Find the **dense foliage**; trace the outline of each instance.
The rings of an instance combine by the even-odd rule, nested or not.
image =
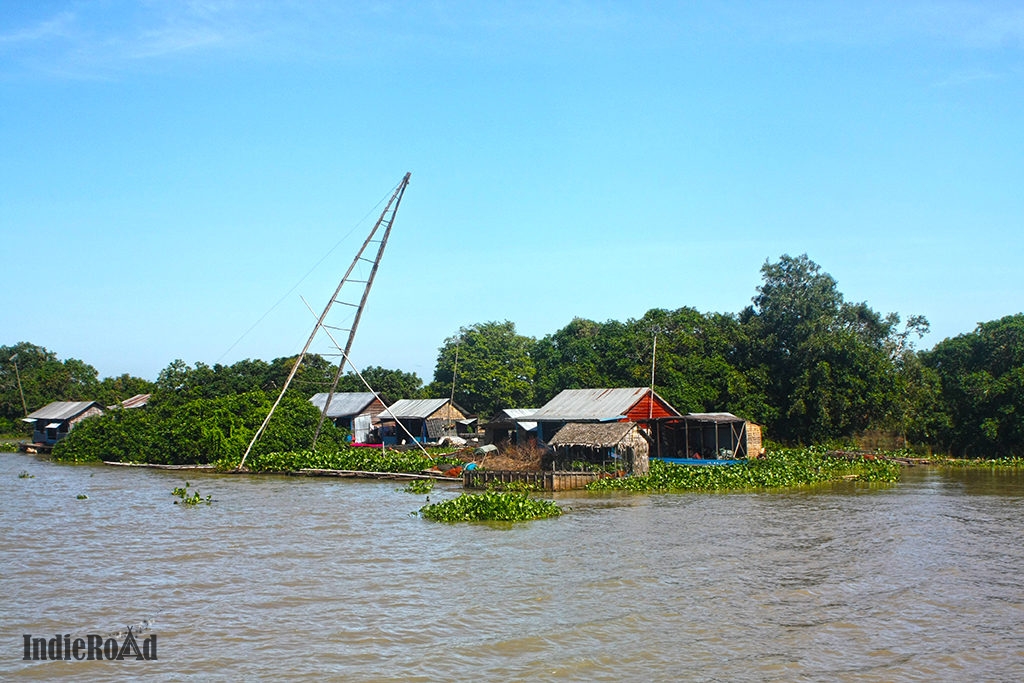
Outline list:
[[[486,322],[463,327],[440,347],[432,383],[425,388],[416,374],[374,366],[361,374],[388,403],[404,398],[455,397],[455,402],[484,421],[500,409],[538,407],[565,388],[648,386],[652,374],[656,391],[681,413],[728,411],[764,426],[769,439],[788,445],[846,441],[869,434],[963,456],[1024,456],[1024,313],[981,324],[972,332],[942,341],[931,350],[918,352],[914,344],[929,328],[924,317],[876,313],[865,303],[846,302],[835,280],[806,256],[783,255],[777,262],[765,262],[752,304],[737,314],[701,312],[689,307],[650,310],[638,319],[599,322],[575,317],[564,327],[537,340],[517,333],[513,322]],[[117,459],[202,463],[227,457],[255,430],[254,420],[290,374],[296,358],[241,361],[230,366],[172,362],[153,383],[126,375],[98,380],[96,369],[77,359],[61,360],[47,349],[24,342],[0,349],[0,433],[26,432],[22,415],[55,400],[94,400],[109,406],[140,392],[154,395],[145,413],[123,413],[91,425],[61,450],[64,457],[95,458],[104,450]],[[290,387],[298,403],[330,387],[338,368],[324,358],[313,354],[305,358]],[[300,451],[306,445],[293,433],[262,453]],[[364,383],[349,371],[338,382],[338,391],[365,391]]]
[[[534,341],[530,338],[517,334],[513,323],[506,321],[483,323],[460,329],[457,335],[446,340],[439,352],[433,383],[428,389],[430,396],[448,396],[455,380],[457,404],[472,414],[491,415],[503,408],[528,406],[534,397],[533,383],[535,370],[530,354]]]
[[[979,324],[973,332],[942,341],[931,351],[922,354],[922,363],[937,378],[944,412],[948,419],[936,427],[936,439],[943,448],[958,456],[987,457],[1024,456],[1024,314],[1018,314],[995,321]]]
[[[104,405],[112,405],[140,393],[148,393],[155,387],[152,382],[126,375],[99,380],[97,370],[83,361],[71,358],[61,361],[54,352],[33,344],[23,342],[10,346],[0,346],[0,433],[26,432],[32,429],[19,419],[53,401],[96,401]]]
[[[266,416],[272,399],[263,391],[250,392],[213,398],[196,398],[180,404],[170,401],[159,402],[143,410],[111,410],[100,416],[82,421],[53,449],[54,458],[62,461],[83,462],[103,460],[165,464],[205,464],[233,459],[239,461],[253,435]],[[253,456],[279,451],[296,451],[309,448],[319,417],[319,410],[298,394],[289,393],[283,399],[262,437],[253,448]],[[329,452],[342,446],[347,434],[327,422],[317,447],[318,451]]]
[[[900,465],[883,459],[856,457],[847,458],[829,455],[821,448],[781,449],[768,452],[765,458],[726,465],[678,465],[652,459],[649,475],[643,476],[600,479],[587,486],[591,490],[668,491],[716,491],[774,489],[850,479],[867,482],[896,482],[900,476]]]
[[[442,454],[425,454],[418,450],[397,451],[363,447],[345,447],[327,450],[321,449],[319,445],[315,453],[308,450],[255,452],[246,461],[245,468],[252,472],[290,472],[302,469],[318,469],[372,472],[417,473],[439,464],[462,464],[457,460]],[[217,463],[221,469],[235,469],[240,458],[227,458]]]
[[[498,521],[515,522],[557,516],[562,513],[561,508],[553,501],[531,498],[525,493],[491,491],[480,494],[463,494],[453,499],[423,506],[419,512],[424,518],[443,522],[484,521]]]
[[[386,369],[379,366],[372,366],[361,371],[362,379],[353,372],[348,372],[339,379],[336,391],[341,392],[367,392],[367,383],[378,394],[385,405],[391,405],[401,399],[419,398],[423,389],[422,380],[414,373],[408,373],[400,370]]]

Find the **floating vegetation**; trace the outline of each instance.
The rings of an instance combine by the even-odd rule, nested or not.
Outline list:
[[[804,448],[800,449],[781,449],[769,452],[764,458],[744,461],[729,465],[676,465],[652,458],[649,475],[618,478],[600,479],[588,485],[588,490],[625,490],[641,492],[664,491],[711,491],[776,489],[843,480],[854,480],[864,482],[896,482],[900,479],[901,467],[898,463],[873,456],[836,457],[827,455],[823,448]]]
[[[190,483],[185,481],[185,486],[176,488],[172,490],[172,495],[176,496],[180,499],[173,502],[176,504],[182,504],[188,506],[193,506],[201,504],[211,505],[212,500],[212,496],[206,496],[206,499],[202,498],[198,491],[194,489],[190,494],[189,489]]]
[[[433,490],[434,482],[432,479],[419,479],[417,480],[412,480],[401,490],[408,493],[417,494],[428,494]]]
[[[23,470],[19,473],[18,478],[21,479],[29,479],[34,478],[34,475],[30,474],[27,470]]]
[[[498,481],[491,481],[486,483],[486,489],[489,491],[503,491],[524,493],[544,490],[539,484],[523,481],[512,481],[508,482]]]
[[[1024,458],[1014,457],[1009,457],[993,459],[932,457],[931,464],[942,467],[957,469],[1011,469],[1024,468]]]
[[[418,511],[424,518],[442,522],[485,521],[521,521],[558,516],[562,514],[562,510],[554,501],[539,499],[532,499],[525,493],[491,491],[481,494],[463,494],[456,498],[424,506]]]
[[[88,496],[85,494],[79,494],[75,497],[79,500],[84,500],[88,499]]]
[[[251,455],[246,462],[246,468],[251,472],[290,472],[302,469],[316,469],[408,473],[417,473],[436,465],[449,464],[463,464],[459,460],[442,456],[431,459],[419,451],[399,451],[360,447],[351,447],[332,452],[293,451]],[[237,463],[223,461],[217,464],[221,470],[235,469]]]

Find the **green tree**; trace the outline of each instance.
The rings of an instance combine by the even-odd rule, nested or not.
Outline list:
[[[106,406],[113,405],[139,394],[152,393],[156,387],[156,383],[126,374],[120,376],[103,378],[99,383],[95,400]]]
[[[193,367],[178,358],[161,371],[156,382],[157,397],[156,402],[182,403],[199,398],[213,398],[257,391],[279,392],[295,364],[297,356],[277,358],[270,362],[246,359],[228,366],[217,364],[211,366],[198,361]],[[307,354],[288,389],[308,398],[315,393],[328,390],[333,379],[335,368],[330,362],[316,354]]]
[[[941,398],[947,419],[938,439],[953,455],[975,457],[1024,456],[1024,314],[1017,314],[978,325],[973,332],[941,341],[932,351],[921,354],[922,363],[937,374],[941,388]]]
[[[361,374],[368,384],[381,398],[386,405],[390,405],[401,399],[409,399],[419,397],[423,388],[422,380],[414,373],[409,373],[394,369],[388,369],[378,366],[362,369]],[[355,373],[350,372],[341,377],[336,391],[343,392],[367,392],[366,386]]]
[[[533,383],[535,368],[531,355],[535,342],[532,338],[517,334],[514,323],[507,321],[480,323],[460,329],[458,334],[445,340],[439,351],[433,382],[424,392],[439,397],[449,395],[455,377],[455,401],[472,414],[490,415],[503,408],[520,407],[531,407],[534,400]]]
[[[532,354],[536,369],[535,398],[538,404],[543,404],[562,390],[569,389],[633,386],[636,371],[626,368],[639,365],[640,359],[635,349],[631,356],[625,351],[627,330],[623,323],[611,320],[601,323],[575,317],[566,327],[537,341]]]
[[[95,400],[99,388],[98,373],[95,368],[78,359],[59,360],[56,353],[27,342],[21,342],[12,346],[0,347],[0,417],[14,419],[24,417],[21,398],[23,393],[28,412],[32,412],[54,401],[72,401]],[[21,391],[18,386],[20,377]]]
[[[764,374],[743,366],[742,350],[748,342],[745,328],[741,326],[735,316],[715,313],[703,314],[693,308],[684,307],[671,312],[654,308],[637,321],[630,321],[629,326],[635,337],[641,340],[640,344],[650,348],[643,354],[646,364],[654,348],[654,337],[657,337],[654,388],[680,412],[706,412],[729,411],[758,422],[768,419],[771,415],[764,392]],[[637,371],[634,384],[646,384],[648,380]],[[639,371],[648,372],[649,368],[638,365]]]
[[[898,329],[899,315],[880,316],[864,303],[846,303],[834,279],[807,257],[783,255],[777,263],[766,263],[762,268],[763,283],[750,306],[741,313],[740,320],[748,329],[748,364],[763,368],[767,381],[767,400],[777,414],[768,427],[775,438],[784,441],[820,441],[851,436],[890,417],[900,389],[892,352],[902,338]]]

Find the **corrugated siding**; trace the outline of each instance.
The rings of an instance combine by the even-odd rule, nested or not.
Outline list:
[[[649,393],[645,396],[626,413],[628,419],[632,421],[643,421],[652,418],[670,417],[676,415],[669,405],[655,395],[654,400]]]
[[[374,404],[380,405],[380,411],[384,408],[371,392],[338,392],[331,395],[330,405],[326,416],[331,419],[352,416],[365,413]],[[327,402],[328,392],[317,393],[309,399],[312,404],[322,411]]]

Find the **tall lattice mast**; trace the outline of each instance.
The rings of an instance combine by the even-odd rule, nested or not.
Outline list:
[[[333,305],[337,303],[355,308],[355,313],[345,346],[314,436],[313,445],[314,449],[320,433],[325,415],[351,349],[358,325],[383,254],[402,198],[412,173],[406,173],[386,205],[377,221],[359,250],[318,319],[306,343],[296,360],[278,396],[263,422],[252,438],[237,468],[242,469],[250,452],[265,430],[272,416],[297,372],[300,365],[321,328],[340,329],[325,324],[325,320]],[[364,284],[359,304],[338,300],[344,285],[351,282]],[[366,280],[360,281],[351,280],[350,276],[360,261],[372,264],[370,273]],[[363,255],[371,244],[377,244],[376,256],[371,260]],[[382,237],[374,238],[383,226]]]

